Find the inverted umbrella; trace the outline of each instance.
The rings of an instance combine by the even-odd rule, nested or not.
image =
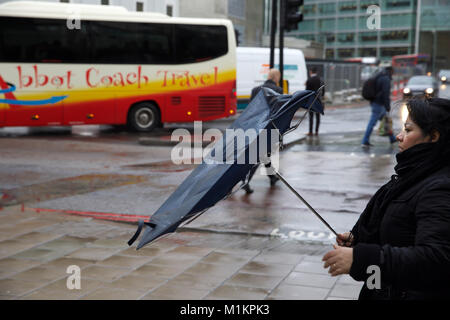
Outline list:
[[[280,137],[289,132],[296,129],[306,115],[294,126],[290,126],[294,115],[300,107],[323,115],[323,105],[317,97],[318,93],[308,90],[298,91],[291,95],[282,95],[268,88],[263,87],[238,118],[234,121],[201,164],[194,169],[190,174],[151,217],[148,222],[139,221],[138,230],[128,243],[130,246],[137,239],[144,226],[148,226],[136,249],[138,249],[165,234],[173,232],[184,222],[190,222],[218,202],[231,194],[235,186],[241,181],[245,181],[253,167],[269,157],[276,146],[273,130],[277,130]],[[236,138],[232,133],[236,130],[252,131],[258,133],[247,138],[244,144],[236,144]],[[254,161],[250,161],[250,148],[256,146],[260,148],[265,145],[262,155],[259,149]],[[276,170],[276,175],[282,178]],[[286,184],[285,179],[281,180]]]

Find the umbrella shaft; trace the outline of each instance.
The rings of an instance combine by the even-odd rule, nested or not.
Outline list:
[[[290,190],[307,206],[310,210],[312,212],[333,232],[337,237],[337,234],[333,228],[323,219],[320,215],[304,198],[287,182],[276,170],[272,168],[274,172],[274,173]]]

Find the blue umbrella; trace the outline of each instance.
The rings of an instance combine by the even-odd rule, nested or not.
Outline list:
[[[251,170],[270,155],[275,146],[274,132],[279,132],[278,138],[295,129],[306,116],[306,111],[301,120],[295,126],[291,127],[292,118],[299,108],[323,114],[323,106],[318,98],[318,93],[308,90],[298,91],[291,95],[282,95],[268,88],[263,87],[242,113],[226,131],[221,140],[216,143],[208,156],[190,174],[151,217],[148,222],[139,221],[138,230],[128,243],[130,246],[137,239],[145,224],[147,227],[137,247],[139,249],[165,234],[174,232],[182,223],[191,221],[221,200],[230,195],[237,184],[247,178]],[[236,130],[252,131],[258,133],[247,138],[244,144],[238,145],[235,136],[229,132],[236,132]],[[255,146],[258,150],[255,161],[251,161],[250,149]],[[286,184],[287,182],[275,171],[276,175]],[[265,142],[265,150],[261,148],[261,142]],[[265,154],[260,155],[261,149]]]

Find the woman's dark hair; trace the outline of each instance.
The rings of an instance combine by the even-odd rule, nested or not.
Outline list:
[[[407,107],[411,120],[421,128],[425,136],[428,135],[432,135],[434,131],[439,132],[440,136],[437,143],[447,146],[450,146],[450,100],[446,99],[438,98],[427,99],[425,100],[416,98],[411,100],[407,103]]]

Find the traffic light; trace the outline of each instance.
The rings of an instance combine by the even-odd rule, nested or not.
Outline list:
[[[284,0],[285,2],[285,25],[284,29],[287,31],[297,30],[298,28],[298,23],[299,23],[304,20],[303,19],[303,15],[300,9],[301,5],[302,7],[304,2],[303,0]]]

